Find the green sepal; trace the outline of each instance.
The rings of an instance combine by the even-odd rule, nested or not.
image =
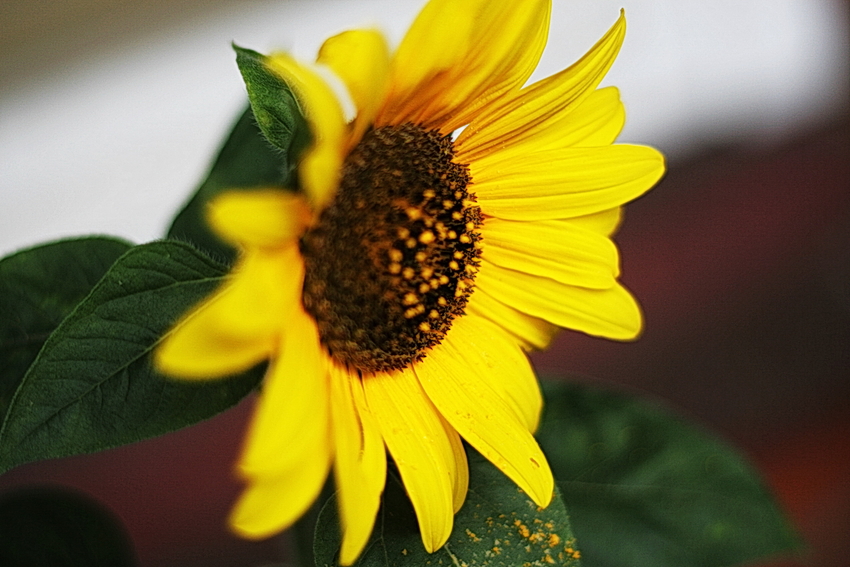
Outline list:
[[[236,257],[236,250],[229,244],[223,241],[209,228],[205,218],[207,202],[223,191],[244,190],[271,187],[285,187],[289,173],[289,163],[285,155],[270,144],[260,130],[249,106],[234,125],[215,160],[207,177],[174,220],[167,234],[169,238],[189,242],[210,256],[230,265]]]
[[[19,251],[0,260],[0,420],[5,415],[12,397],[48,336],[89,292],[114,262],[132,246],[129,242],[113,238],[94,236],[83,238],[57,241]]]
[[[575,384],[545,384],[546,407],[538,438],[552,466],[581,547],[584,567],[707,567],[730,566],[797,549],[801,542],[756,472],[736,450],[660,406],[627,395]]]
[[[292,89],[278,76],[271,71],[267,65],[268,57],[252,50],[240,47],[234,44],[233,47],[237,54],[236,61],[247,88],[250,103],[259,127],[270,143],[284,152],[291,168],[296,164],[301,153],[310,144],[312,137],[307,121]]]
[[[469,490],[465,503],[454,519],[454,528],[445,546],[430,555],[425,551],[416,518],[402,485],[394,474],[389,477],[373,533],[363,553],[355,565],[359,567],[388,567],[421,566],[514,567],[527,565],[580,567],[580,555],[564,504],[556,490],[552,503],[546,509],[539,509],[513,482],[477,453],[469,450],[470,480]],[[324,504],[316,526],[314,545],[315,567],[336,567],[340,540],[339,524],[335,497]]]
[[[219,286],[227,269],[186,244],[168,240],[133,247],[116,261],[92,291],[50,335],[17,390],[0,431],[0,472],[30,461],[93,452],[156,436],[199,422],[235,405],[259,383],[264,370],[261,365],[239,376],[219,380],[186,382],[165,378],[153,369],[151,351],[180,316]]]

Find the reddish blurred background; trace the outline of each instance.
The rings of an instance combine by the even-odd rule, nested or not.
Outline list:
[[[552,350],[534,357],[541,372],[569,369],[661,398],[737,445],[760,469],[811,548],[799,561],[774,564],[845,567],[850,556],[850,331],[850,123],[845,116],[771,150],[710,149],[681,163],[671,162],[668,175],[654,191],[629,207],[618,240],[622,251],[624,279],[643,304],[647,323],[644,335],[634,344],[616,344],[565,333]]]

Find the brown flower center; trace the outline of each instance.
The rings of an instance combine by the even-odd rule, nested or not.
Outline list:
[[[318,222],[302,237],[301,248],[306,267],[303,295],[304,308],[316,321],[322,343],[334,359],[364,374],[401,369],[421,359],[446,336],[454,318],[462,315],[472,289],[479,259],[481,215],[473,194],[467,190],[470,179],[467,166],[455,163],[451,138],[410,124],[377,128],[366,133],[344,162],[340,187],[332,203],[322,213]]]

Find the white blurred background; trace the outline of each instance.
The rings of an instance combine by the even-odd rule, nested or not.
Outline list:
[[[50,239],[93,233],[113,234],[141,243],[161,236],[173,214],[201,179],[229,127],[245,103],[244,91],[230,46],[231,41],[257,50],[286,49],[311,59],[324,38],[343,29],[360,26],[379,26],[396,44],[423,2],[419,0],[52,0],[3,0],[0,4],[0,255]],[[772,144],[833,116],[847,105],[849,49],[844,1],[832,0],[714,0],[555,0],[550,41],[537,75],[542,77],[573,62],[613,24],[621,7],[626,9],[629,29],[623,51],[605,83],[620,86],[629,118],[621,140],[656,145],[675,160],[706,146],[737,144]]]

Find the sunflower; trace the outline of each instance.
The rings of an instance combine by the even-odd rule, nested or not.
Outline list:
[[[156,363],[165,374],[206,380],[243,371],[266,359],[271,361],[237,469],[247,485],[229,520],[235,532],[251,538],[267,537],[291,525],[315,501],[331,468],[334,472],[343,534],[340,563],[355,562],[373,529],[391,455],[414,508],[425,548],[431,553],[445,543],[467,492],[468,468],[462,438],[514,481],[537,505],[545,507],[553,496],[553,476],[534,436],[543,400],[526,351],[545,347],[560,326],[615,339],[633,339],[641,329],[641,315],[635,300],[618,281],[618,253],[610,237],[620,221],[620,207],[649,189],[664,172],[663,158],[654,148],[612,144],[624,124],[624,111],[616,88],[596,88],[619,52],[626,28],[623,15],[584,57],[559,73],[525,87],[547,41],[551,0],[430,0],[393,55],[376,30],[347,31],[324,42],[315,65],[301,63],[284,53],[267,57],[267,66],[293,90],[313,136],[298,165],[299,191],[268,189],[224,193],[210,203],[208,221],[221,237],[238,246],[240,254],[226,283],[176,325],[157,350]],[[329,69],[344,85],[357,113],[351,121],[319,67]]]

